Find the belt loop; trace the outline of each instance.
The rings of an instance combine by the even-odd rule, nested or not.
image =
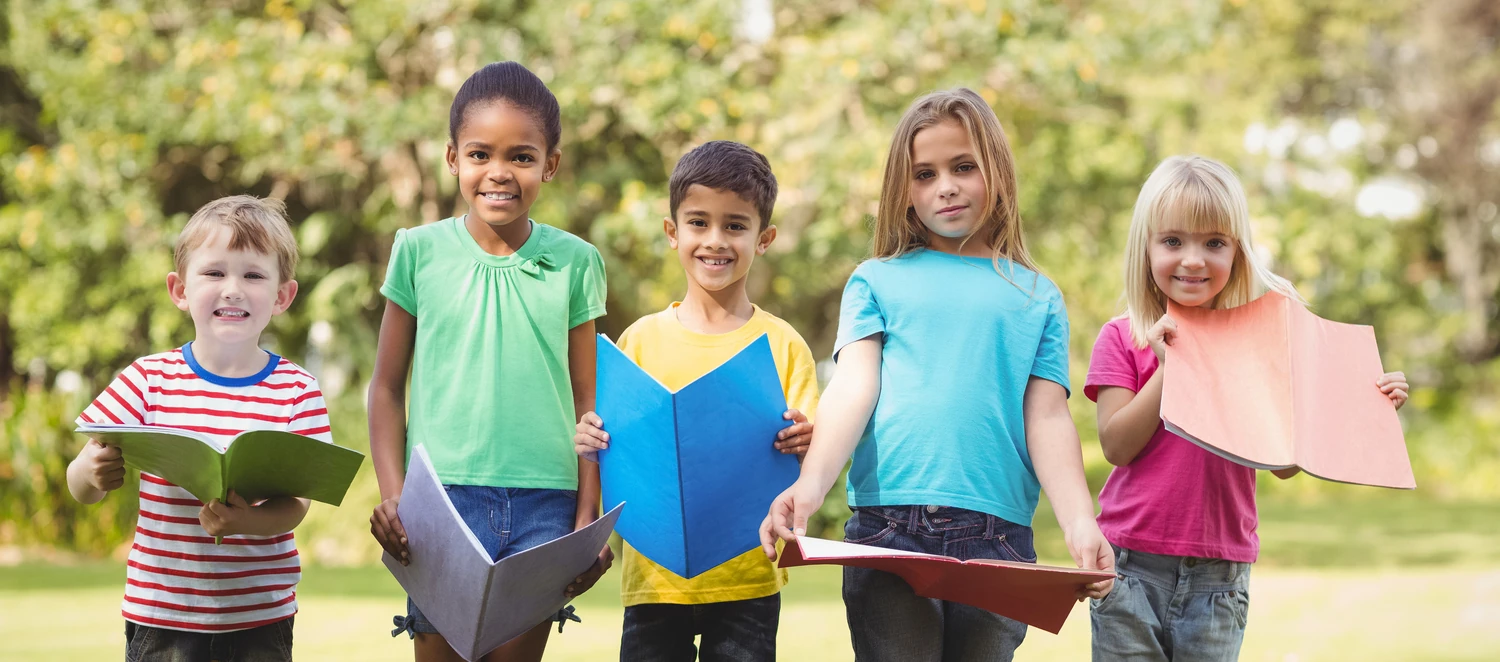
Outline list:
[[[985,513],[986,528],[984,538],[987,540],[995,539],[996,517],[993,515]]]
[[[1117,571],[1125,565],[1129,556],[1129,550],[1123,547],[1117,548],[1117,553],[1115,566]]]
[[[907,533],[914,533],[918,531],[918,523],[921,516],[922,506],[918,505],[911,505],[909,508],[909,515],[907,525]]]

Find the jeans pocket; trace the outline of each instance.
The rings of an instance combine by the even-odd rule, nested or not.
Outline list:
[[[277,634],[280,645],[280,649],[287,660],[293,659],[292,653],[293,649],[293,637],[294,617],[290,617],[277,624]]]
[[[1233,591],[1228,596],[1231,602],[1231,609],[1238,627],[1243,630],[1247,627],[1249,601],[1247,588],[1239,590]]]
[[[845,542],[853,544],[869,545],[879,543],[892,535],[898,529],[898,523],[875,514],[864,511],[856,511],[851,518],[852,527],[846,525]],[[867,524],[870,519],[875,521]]]

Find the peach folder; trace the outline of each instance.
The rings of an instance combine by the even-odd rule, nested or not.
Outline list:
[[[786,545],[779,562],[781,568],[809,565],[837,565],[866,568],[893,573],[905,580],[919,596],[971,605],[1057,634],[1076,603],[1075,591],[1085,585],[1114,577],[1113,573],[986,559],[963,561],[950,557],[798,536],[796,542]]]
[[[1161,413],[1167,429],[1233,462],[1259,469],[1301,468],[1304,472],[1331,481],[1404,489],[1416,488],[1401,426],[1390,399],[1375,386],[1383,371],[1372,327],[1324,321],[1296,302],[1273,291],[1246,305],[1220,311],[1169,305],[1179,332],[1167,349]]]

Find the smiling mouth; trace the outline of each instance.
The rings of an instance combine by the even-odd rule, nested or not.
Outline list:
[[[1208,283],[1209,278],[1205,277],[1191,277],[1173,276],[1174,280],[1191,285]]]
[[[719,258],[704,257],[700,256],[696,258],[708,266],[725,266],[732,262],[732,258],[725,257]]]
[[[479,195],[487,200],[499,202],[518,199],[520,197],[516,194],[501,192],[486,192]]]
[[[247,318],[251,315],[246,311],[238,309],[226,308],[222,309],[218,309],[213,312],[214,317],[218,318],[241,319]]]

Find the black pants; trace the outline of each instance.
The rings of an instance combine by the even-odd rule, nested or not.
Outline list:
[[[251,629],[219,633],[191,632],[146,626],[126,621],[125,632],[127,643],[126,662],[289,662],[292,658],[293,616],[280,621]]]
[[[653,603],[631,606],[625,609],[621,649],[621,662],[691,662],[700,653],[694,644],[694,637],[700,635],[701,661],[706,662],[770,662],[775,660],[776,640],[781,600],[779,593],[767,597],[737,601],[691,605]]]

